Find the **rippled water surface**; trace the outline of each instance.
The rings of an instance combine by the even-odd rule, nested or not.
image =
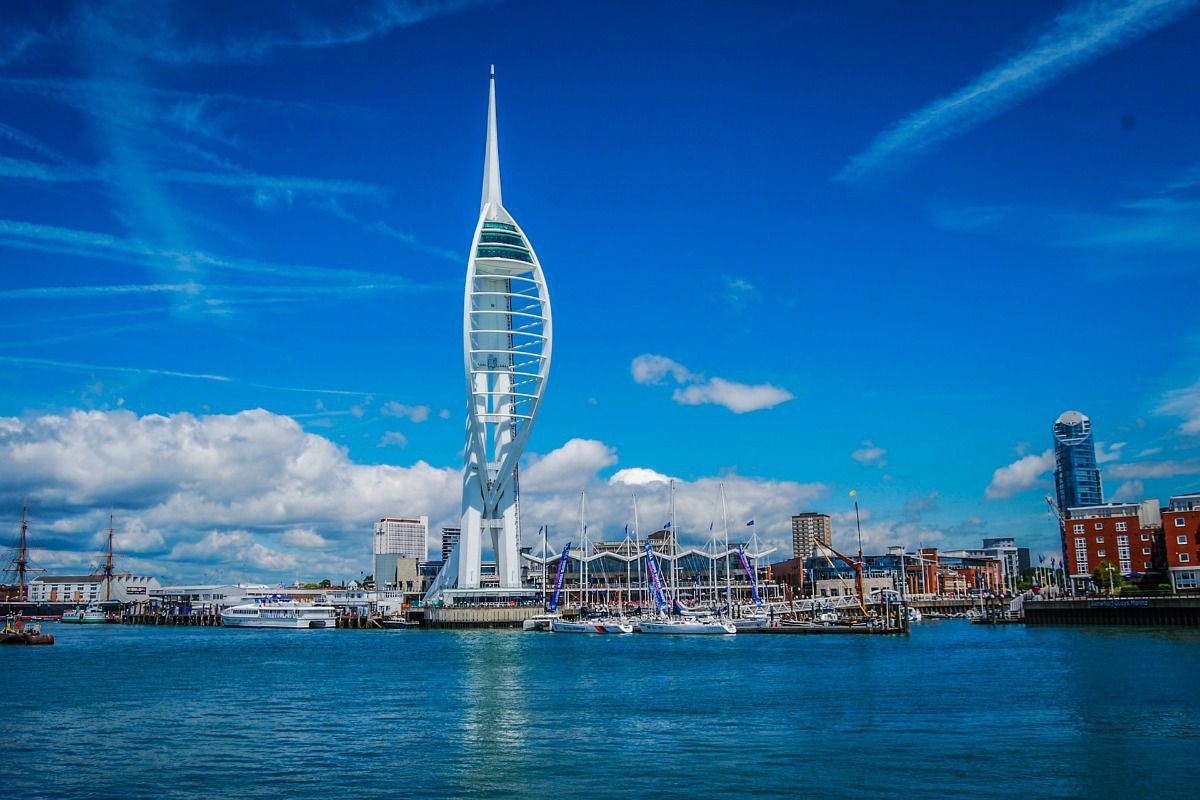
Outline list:
[[[48,626],[58,641],[49,648],[0,647],[4,710],[0,718],[0,783],[5,797],[129,798],[530,797],[962,797],[1194,797],[1200,754],[1200,631],[992,627],[942,621],[919,623],[908,638],[840,636],[624,637],[481,631],[272,631],[116,626]]]

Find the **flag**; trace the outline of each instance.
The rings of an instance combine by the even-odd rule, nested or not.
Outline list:
[[[1039,558],[1039,563],[1044,563],[1046,559],[1045,555],[1040,553]]]
[[[664,523],[663,527],[664,531],[666,529],[670,529],[671,527],[671,523],[672,522],[668,521]]]
[[[629,534],[629,526],[627,525],[625,525],[625,534],[627,538]]]
[[[747,527],[756,525],[754,519],[750,519],[746,524]]]
[[[849,496],[854,497],[858,496],[857,495],[857,490],[853,489],[849,492]]]

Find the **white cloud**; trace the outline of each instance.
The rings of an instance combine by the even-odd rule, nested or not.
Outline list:
[[[30,505],[56,531],[60,563],[76,563],[78,551],[94,552],[89,538],[108,521],[94,516],[96,508],[120,507],[117,524],[117,549],[155,560],[163,576],[194,577],[217,556],[204,548],[241,532],[230,541],[245,562],[237,576],[248,579],[283,579],[277,569],[322,571],[341,563],[354,575],[370,556],[371,521],[387,514],[426,513],[439,522],[457,516],[461,488],[458,468],[435,468],[421,461],[406,467],[355,464],[340,447],[318,435],[307,433],[293,419],[256,409],[232,415],[136,415],[127,411],[85,412],[0,419],[0,498],[19,505],[21,492],[31,486]],[[313,538],[286,531],[317,529],[340,555],[311,553]]]
[[[543,456],[531,455],[527,458],[527,465],[521,472],[521,488],[536,492],[574,490],[581,490],[594,479],[599,471],[618,462],[615,450],[600,441],[576,438],[570,440],[559,448]]]
[[[1184,460],[1170,460],[1154,462],[1144,462],[1113,465],[1105,470],[1105,474],[1114,478],[1126,479],[1135,478],[1160,478],[1195,475],[1200,474],[1200,459],[1188,459]]]
[[[330,546],[330,542],[314,530],[310,528],[293,528],[281,533],[280,541],[291,546],[303,549],[325,549]]]
[[[1183,422],[1179,429],[1181,433],[1192,435],[1200,434],[1200,380],[1188,387],[1167,392],[1155,412],[1159,414],[1176,416],[1183,418]]]
[[[1161,454],[1164,450],[1160,447],[1150,447],[1142,450],[1138,452],[1137,457],[1142,458]]]
[[[1110,501],[1123,502],[1127,502],[1140,501],[1145,499],[1145,490],[1143,480],[1133,479],[1122,483],[1109,497]]]
[[[886,466],[886,462],[885,457],[887,453],[886,449],[874,445],[872,441],[867,440],[863,442],[863,447],[855,451],[850,455],[853,459],[863,464],[872,464],[881,468]]]
[[[704,383],[691,385],[675,389],[672,396],[675,401],[683,405],[713,404],[722,406],[737,414],[772,408],[795,397],[787,390],[767,384],[757,385],[750,385],[733,382],[715,377]]]
[[[1098,464],[1106,463],[1118,460],[1121,456],[1121,451],[1125,446],[1126,442],[1120,442],[1108,445],[1102,442],[1097,442],[1096,451],[1096,459]]]
[[[1049,28],[1028,47],[985,73],[966,86],[908,116],[877,137],[866,150],[853,158],[835,178],[846,182],[858,180],[898,158],[922,153],[1000,114],[1082,66],[1177,19],[1195,5],[1195,0],[1102,0],[1098,2],[1079,2],[1060,13]]]
[[[609,480],[609,484],[622,484],[630,486],[641,486],[656,483],[669,483],[673,478],[651,469],[640,467],[622,469],[613,474]]]
[[[383,434],[379,440],[378,447],[384,447],[391,446],[406,447],[408,443],[408,439],[403,433],[396,431],[388,431]]]
[[[631,366],[631,371],[634,381],[639,384],[648,384],[661,385],[666,375],[671,375],[677,383],[684,383],[701,377],[692,374],[681,364],[664,356],[652,354],[643,354],[633,359]]]
[[[1039,455],[1028,455],[1008,465],[995,470],[991,482],[984,493],[987,500],[1006,499],[1041,484],[1044,475],[1054,467],[1054,455],[1050,448]]]
[[[430,409],[427,405],[408,405],[393,401],[383,404],[380,410],[383,415],[406,418],[415,423],[420,423],[429,419]]]
[[[299,577],[344,579],[369,569],[372,522],[384,515],[428,514],[431,532],[458,521],[461,502],[461,468],[437,468],[420,461],[408,466],[367,465],[351,462],[345,450],[319,435],[305,432],[295,420],[258,409],[231,415],[138,415],[119,409],[0,419],[0,503],[19,508],[22,493],[30,486],[30,512],[39,522],[32,536],[42,566],[52,569],[85,567],[100,553],[109,505],[119,508],[116,524],[119,566],[141,568],[168,582],[200,580],[217,572],[227,579],[274,581]],[[542,523],[552,524],[552,546],[577,535],[579,492],[587,491],[590,536],[620,538],[632,518],[632,495],[638,494],[643,532],[653,531],[667,519],[667,474],[634,464],[605,479],[600,473],[618,463],[615,449],[597,440],[572,439],[522,469],[522,520],[528,538]],[[719,485],[725,484],[732,540],[744,541],[753,529],[760,539],[790,552],[790,515],[811,508],[826,492],[826,486],[727,474],[676,482],[678,523],[685,543],[703,544],[712,521],[720,529]],[[752,517],[758,522],[752,530],[743,524]]]
[[[439,412],[439,417],[442,419],[449,419],[451,415],[450,409],[441,409]]]
[[[662,385],[669,374],[676,383],[684,384],[673,391],[672,399],[682,405],[714,404],[722,406],[737,414],[770,408],[792,399],[793,395],[784,389],[767,384],[751,385],[733,382],[717,377],[706,380],[702,374],[692,372],[680,363],[661,355],[644,354],[633,359],[631,372],[636,383],[643,384]]]

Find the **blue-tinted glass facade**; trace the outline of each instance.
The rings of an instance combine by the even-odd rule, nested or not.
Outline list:
[[[1054,438],[1056,495],[1059,507],[1064,514],[1073,507],[1098,505],[1104,503],[1101,477],[1097,462],[1090,420],[1080,412],[1068,411],[1059,417],[1053,428]]]

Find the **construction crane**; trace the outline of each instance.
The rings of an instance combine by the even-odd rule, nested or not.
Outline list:
[[[857,560],[851,558],[843,554],[831,546],[824,543],[817,539],[816,544],[829,551],[835,556],[851,566],[855,572],[855,588],[857,600],[864,617],[868,616],[864,595],[863,575],[863,571],[861,559]],[[825,560],[830,561],[827,555]]]

